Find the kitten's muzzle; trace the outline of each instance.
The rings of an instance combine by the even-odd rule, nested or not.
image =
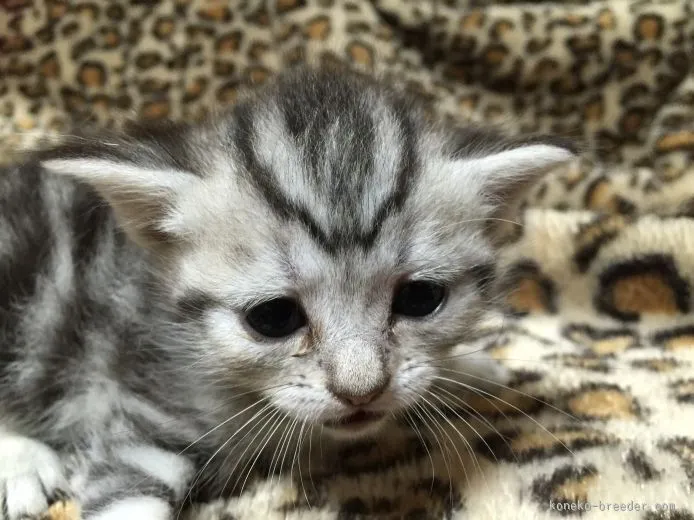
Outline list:
[[[333,388],[329,388],[332,394],[342,403],[348,406],[358,407],[367,405],[382,395],[387,386],[387,380],[384,384],[372,391],[363,395],[361,395],[354,393],[346,392]]]

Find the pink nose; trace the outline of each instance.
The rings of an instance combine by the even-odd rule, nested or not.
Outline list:
[[[373,401],[382,394],[385,388],[385,385],[369,393],[362,395],[358,395],[349,393],[333,391],[334,396],[345,404],[357,407],[358,406],[363,406]]]

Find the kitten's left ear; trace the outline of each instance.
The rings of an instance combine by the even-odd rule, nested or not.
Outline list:
[[[475,180],[483,197],[489,205],[489,211],[490,223],[489,229],[494,239],[505,231],[504,221],[514,221],[521,202],[531,187],[549,171],[573,160],[577,157],[577,149],[570,141],[552,137],[537,137],[529,140],[506,143],[501,150],[483,156],[460,160],[459,168],[463,170],[461,173]]]
[[[109,144],[91,144],[87,146],[65,146],[38,153],[37,158],[40,165],[50,173],[69,176],[90,185],[111,205],[120,224],[132,239],[144,247],[153,247],[172,241],[173,235],[166,225],[179,195],[188,190],[201,179],[194,174],[184,170],[178,165],[155,160],[154,156],[146,158],[142,156],[144,150],[140,145],[139,150],[129,149],[129,143],[112,143],[117,149],[109,150]]]

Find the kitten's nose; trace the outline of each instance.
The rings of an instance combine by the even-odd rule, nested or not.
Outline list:
[[[384,384],[366,394],[358,394],[351,392],[340,391],[336,389],[331,389],[331,391],[339,400],[345,404],[353,406],[363,406],[373,401],[383,393],[387,385],[388,384]]]

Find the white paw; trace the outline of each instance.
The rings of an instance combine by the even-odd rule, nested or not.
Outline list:
[[[160,499],[153,497],[132,497],[116,501],[103,510],[93,515],[87,515],[87,520],[169,520],[173,514],[171,506],[166,502]]]
[[[15,520],[41,514],[57,498],[66,496],[67,484],[60,459],[55,452],[42,443],[20,436],[16,436],[0,433],[0,519],[5,520]]]

